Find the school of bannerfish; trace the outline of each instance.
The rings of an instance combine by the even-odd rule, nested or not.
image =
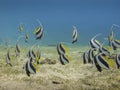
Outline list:
[[[107,38],[105,39],[109,42],[108,45],[104,46],[104,43],[101,44],[96,38],[102,34],[98,34],[93,37],[89,42],[89,50],[85,52],[82,52],[83,65],[84,64],[91,64],[100,72],[104,70],[102,69],[107,69],[109,70],[110,68],[117,67],[119,70],[120,66],[120,55],[118,52],[117,54],[117,49],[120,48],[120,41],[115,38],[114,36],[114,32],[113,28],[116,27],[120,28],[120,26],[113,24],[111,28],[110,27],[110,32]],[[29,50],[27,55],[28,59],[27,62],[23,65],[23,69],[24,69],[28,77],[29,76],[32,74],[35,74],[37,72],[40,58],[41,58],[41,54],[40,47],[36,42]],[[61,64],[61,65],[65,65],[69,63],[71,59],[69,55],[68,54],[68,49],[64,43],[63,42],[59,42],[56,46],[57,50],[59,56],[58,59]],[[39,24],[34,30],[35,39],[37,40],[41,40],[42,37],[43,39],[44,33],[44,29],[41,23],[39,23]],[[20,48],[19,42],[21,38],[24,38],[25,42],[27,43],[29,39],[29,36],[27,32],[25,35],[26,36],[20,36],[17,41],[16,44],[15,49],[16,57],[20,56],[21,51]],[[71,43],[73,44],[77,42],[78,40],[78,35],[77,28],[74,26],[73,25],[72,39]],[[10,55],[11,47],[8,47],[7,53],[6,56],[6,62],[9,66],[13,67],[11,60],[12,59]],[[22,23],[21,23],[18,28],[18,29],[20,33],[24,30]],[[37,52],[34,52],[34,47],[37,46]]]

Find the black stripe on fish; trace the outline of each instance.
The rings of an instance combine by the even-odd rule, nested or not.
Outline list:
[[[117,54],[115,60],[118,70],[120,66],[120,54]]]
[[[43,31],[40,36],[39,34],[38,38],[37,36],[36,39],[41,39],[43,35]]]
[[[15,52],[16,52],[16,56],[19,56],[20,54],[20,50],[18,42],[17,41]]]
[[[40,26],[35,34],[36,35],[37,35],[41,32],[41,28]]]
[[[34,56],[35,59],[36,56],[33,50],[31,52],[32,56]],[[32,57],[32,58],[33,58],[34,57]]]
[[[57,51],[60,56],[59,45],[59,43],[57,46]]]
[[[62,43],[59,43],[57,46],[57,50],[59,55],[64,54],[65,54],[65,51],[63,47],[62,48]]]
[[[36,58],[36,56],[33,50],[31,48],[28,53],[28,57],[34,59]]]
[[[111,44],[113,49],[113,50],[117,50],[117,48],[114,43],[113,40]]]
[[[26,64],[25,65],[25,69],[26,73],[30,78],[30,73],[28,67],[28,60]]]
[[[32,63],[32,58],[30,58],[30,65],[31,69],[35,72],[33,73],[36,73],[36,70]]]
[[[43,28],[41,26],[38,31],[35,35],[36,35],[36,39],[41,39],[43,35]]]
[[[90,49],[88,52],[88,63],[92,63],[93,59],[92,61],[92,51],[94,50]]]
[[[77,42],[78,38],[77,34],[77,30],[74,30],[73,33],[73,39],[72,43],[73,43]]]
[[[8,64],[12,67],[13,66],[10,61],[11,61],[10,55],[8,50],[7,54],[6,59],[7,64]]]
[[[98,71],[101,72],[102,70],[102,69],[98,63],[97,62],[97,54],[94,58],[94,63]]]
[[[88,62],[88,54],[89,53],[85,52],[83,54],[83,64],[89,63]]]
[[[120,45],[120,42],[118,40],[114,40],[114,42],[118,45]]]
[[[77,42],[78,39],[76,37],[76,39],[71,42],[73,43]]]

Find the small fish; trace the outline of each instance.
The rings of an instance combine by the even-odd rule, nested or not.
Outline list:
[[[43,28],[44,27],[40,26],[34,29],[34,33],[36,37],[37,40],[42,38],[44,34],[43,32]]]
[[[106,59],[105,61],[104,55],[101,54],[103,53],[98,53],[94,58],[94,63],[95,65],[99,72],[100,71],[101,72],[103,67],[103,69],[109,69],[109,65],[107,61]]]
[[[20,46],[18,42],[16,44],[15,53],[16,51],[16,56],[20,56]]]
[[[29,37],[27,32],[25,35],[25,42],[28,42]]]
[[[68,50],[67,47],[61,42],[57,44],[57,50],[59,55],[67,53]]]
[[[89,44],[91,48],[99,48],[101,45],[99,41],[95,39],[98,35],[101,35],[99,34],[95,35],[90,41]]]
[[[18,28],[19,32],[22,32],[23,30],[23,25],[21,23]]]
[[[118,70],[120,67],[120,54],[117,54],[115,58],[115,63],[116,63]]]
[[[72,43],[73,43],[77,42],[78,38],[77,28],[74,26],[73,25],[73,30],[74,28],[72,35],[73,40]]]
[[[25,70],[27,75],[30,77],[30,74],[36,74],[36,69],[32,63],[32,58],[30,58],[26,63],[24,67],[23,67]]]
[[[63,54],[61,54],[60,56],[59,54],[59,59],[62,65],[68,64],[69,62],[69,57],[67,55]]]
[[[9,64],[12,68],[13,65],[11,63],[11,58],[9,53],[9,49],[6,56],[6,60],[7,64]]]

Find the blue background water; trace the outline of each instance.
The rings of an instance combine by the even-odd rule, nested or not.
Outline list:
[[[21,33],[23,34],[27,31],[29,31],[30,37],[29,35],[30,39],[29,43],[34,44],[35,40],[33,33],[34,26],[38,25],[36,19],[38,19],[42,22],[44,29],[45,34],[43,39],[39,41],[40,43],[47,44],[54,44],[60,42],[66,42],[71,43],[72,41],[72,30],[73,30],[72,26],[74,25],[76,26],[78,30],[79,36],[78,42],[75,44],[83,45],[87,45],[88,41],[96,34],[100,33],[104,34],[97,38],[99,38],[103,41],[103,37],[107,37],[109,31],[112,24],[116,24],[120,25],[120,0],[0,0],[0,40],[3,41],[7,38],[12,42],[10,43],[15,43],[17,39],[20,35],[20,33],[18,33],[18,27],[21,22],[22,22],[24,27],[24,31]],[[120,31],[116,30],[118,38],[120,39],[119,36]]]

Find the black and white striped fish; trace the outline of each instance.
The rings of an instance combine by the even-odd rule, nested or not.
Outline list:
[[[68,55],[62,54],[60,56],[59,54],[59,59],[62,65],[68,64],[69,62],[69,60],[67,56]]]
[[[14,65],[11,64],[11,60],[9,52],[9,49],[6,56],[6,63],[10,65],[12,67]]]
[[[101,45],[99,41],[95,39],[98,35],[101,35],[99,34],[95,35],[90,41],[89,44],[91,48],[99,48]]]
[[[20,56],[20,46],[18,42],[17,41],[15,49],[16,55],[16,56]]]
[[[32,58],[30,58],[26,63],[24,67],[23,67],[25,70],[27,75],[30,76],[30,74],[36,74],[36,69],[32,63]]]
[[[57,44],[57,51],[59,55],[64,54],[67,52],[63,44],[61,42]]]
[[[73,30],[74,28],[72,35],[73,40],[72,43],[73,43],[77,42],[78,38],[77,28],[74,26],[73,25]]]
[[[107,61],[106,59],[105,61],[104,55],[103,57],[102,53],[97,54],[94,58],[94,63],[96,67],[98,70],[99,71],[101,72],[103,68],[104,69],[109,69],[109,65]]]
[[[35,28],[34,32],[36,39],[41,39],[42,38],[44,34],[43,32],[43,28],[44,27],[40,26],[36,28]]]

